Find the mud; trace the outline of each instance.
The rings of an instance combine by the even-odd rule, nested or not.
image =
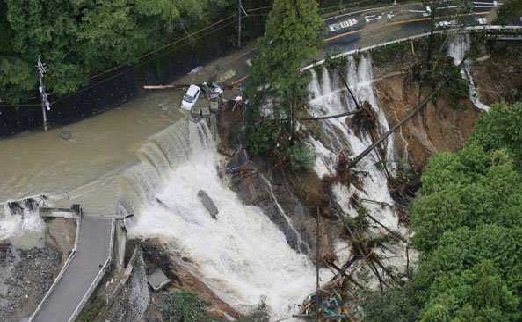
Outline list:
[[[439,152],[455,152],[462,148],[473,129],[480,114],[467,100],[460,103],[466,107],[462,109],[455,109],[446,102],[443,92],[434,103],[429,103],[423,110],[402,126],[395,138],[395,146],[401,158],[408,161],[414,168],[421,170],[427,163],[430,156]],[[419,96],[419,88],[417,84],[411,83],[406,80],[407,75],[396,75],[391,77],[382,79],[375,82],[375,92],[379,101],[379,105],[384,111],[391,127],[397,123],[415,107],[420,103]],[[422,89],[422,95],[427,95],[427,89]]]

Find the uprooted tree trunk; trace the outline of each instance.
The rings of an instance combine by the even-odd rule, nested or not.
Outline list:
[[[426,106],[438,93],[442,88],[444,82],[442,82],[431,94],[427,96],[423,102],[416,107],[405,117],[388,131],[382,135],[379,139],[372,144],[357,156],[350,161],[349,167],[354,167],[358,162],[372,151],[372,150],[378,146],[385,140],[394,132],[402,126],[403,124],[414,116]]]

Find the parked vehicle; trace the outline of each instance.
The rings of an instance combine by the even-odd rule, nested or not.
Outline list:
[[[374,15],[367,15],[364,17],[367,23],[375,20],[379,20],[383,17],[381,15],[377,15],[373,14]]]
[[[452,21],[439,21],[435,23],[435,28],[438,29],[442,29],[454,27],[458,25],[458,22],[454,20],[450,20]]]
[[[191,110],[192,107],[198,99],[201,93],[201,89],[198,85],[191,84],[188,89],[182,101],[181,107],[187,110]]]
[[[202,84],[205,86],[206,86],[211,93],[215,93],[220,95],[223,94],[223,89],[217,84],[213,82],[206,82]]]

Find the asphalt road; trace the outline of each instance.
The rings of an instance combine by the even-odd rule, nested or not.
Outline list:
[[[70,265],[53,291],[42,306],[41,310],[37,313],[33,320],[36,322],[67,322],[89,287],[95,278],[110,252],[109,248],[111,229],[111,220],[89,217],[84,217],[82,221],[79,242],[76,255],[71,262]]]
[[[330,53],[336,53],[349,51],[362,47],[392,40],[398,38],[402,38],[429,31],[430,27],[430,17],[425,6],[420,3],[411,3],[403,5],[399,4],[359,10],[353,12],[345,13],[324,19],[327,32],[324,50]],[[479,18],[483,17],[490,11],[495,8],[495,0],[475,0],[472,14],[467,14],[465,25],[472,25],[479,24]],[[437,12],[437,22],[449,24],[454,23],[454,9],[439,8]]]

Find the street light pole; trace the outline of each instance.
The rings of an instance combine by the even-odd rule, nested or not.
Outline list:
[[[47,113],[46,115],[47,110],[51,110],[50,109],[49,103],[47,98],[47,94],[45,90],[45,86],[43,78],[44,74],[48,71],[47,68],[44,63],[41,62],[40,56],[38,56],[37,66],[36,67],[38,71],[39,75],[39,89],[41,97],[42,105],[42,109],[43,123],[44,131],[48,131],[47,117]]]

